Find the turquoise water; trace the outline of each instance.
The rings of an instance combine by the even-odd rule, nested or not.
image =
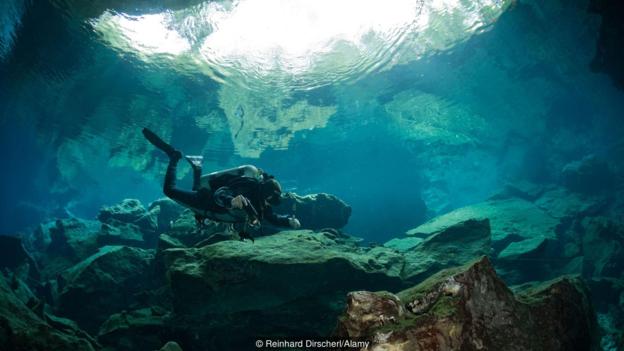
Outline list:
[[[593,73],[589,66],[595,54],[600,17],[586,12],[586,4],[496,3],[434,9],[412,1],[413,15],[388,24],[390,40],[370,40],[383,48],[365,46],[356,58],[339,59],[330,55],[351,55],[353,50],[339,47],[306,70],[304,63],[290,72],[287,63],[297,64],[310,53],[297,47],[276,58],[268,73],[256,68],[267,66],[251,54],[221,64],[200,51],[201,41],[210,36],[210,28],[175,27],[196,22],[206,4],[167,10],[137,7],[135,11],[93,9],[69,2],[33,4],[17,1],[7,3],[7,25],[15,32],[3,57],[2,142],[10,164],[19,165],[18,170],[4,175],[2,225],[12,231],[57,211],[92,217],[100,207],[130,196],[148,202],[158,197],[165,160],[147,147],[137,132],[141,126],[151,126],[188,154],[204,154],[207,169],[214,170],[249,162],[274,172],[287,188],[301,193],[330,192],[343,198],[354,207],[350,230],[372,240],[383,241],[424,220],[427,216],[488,198],[507,180],[521,179],[552,180],[564,164],[590,153],[605,154],[620,136],[623,99],[607,75]],[[166,13],[176,20],[171,27],[197,43],[184,54],[148,54],[132,46],[133,42],[103,24],[114,12],[119,18]],[[22,16],[11,17],[11,8],[29,8]],[[324,41],[328,35],[323,34],[307,42]],[[366,13],[355,27],[369,23]],[[241,74],[225,72],[237,64]],[[239,105],[244,111],[241,121],[235,113]],[[339,27],[346,39],[350,26]],[[344,66],[335,67],[324,62],[333,60]],[[424,15],[430,14],[429,24],[421,24]],[[371,63],[359,65],[366,55]],[[466,18],[483,14],[471,23]]]
[[[511,183],[531,183],[540,186],[563,186],[565,166],[591,155],[607,163],[616,186],[611,191],[612,219],[622,221],[621,191],[624,174],[624,91],[616,73],[620,66],[606,63],[604,16],[592,10],[598,1],[397,1],[391,6],[384,2],[276,1],[161,1],[148,5],[142,1],[106,1],[88,5],[72,0],[8,0],[0,3],[0,148],[4,158],[0,180],[0,229],[7,234],[27,233],[40,223],[66,217],[95,218],[100,208],[134,197],[147,204],[161,197],[166,158],[144,141],[140,128],[149,127],[186,154],[204,156],[204,170],[212,171],[252,163],[277,176],[285,190],[303,195],[323,192],[336,195],[352,207],[352,214],[344,231],[372,243],[384,243],[427,221],[461,207],[487,201]],[[191,188],[190,167],[179,167],[180,185]],[[605,190],[598,186],[587,192],[600,195]]]

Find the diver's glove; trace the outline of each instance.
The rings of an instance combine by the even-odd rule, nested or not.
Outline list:
[[[301,227],[300,221],[298,219],[293,216],[294,217],[289,217],[288,220],[290,227],[294,229],[297,229]]]
[[[250,201],[245,197],[243,195],[239,195],[231,199],[231,201],[230,208],[237,209],[242,209],[250,205]]]

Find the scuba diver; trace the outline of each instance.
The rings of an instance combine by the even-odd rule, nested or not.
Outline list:
[[[249,227],[254,228],[261,228],[261,221],[266,220],[275,226],[296,228],[300,228],[300,221],[293,216],[273,214],[272,206],[279,205],[281,197],[281,187],[279,183],[274,177],[251,165],[246,165],[235,168],[203,175],[201,168],[202,156],[185,156],[193,170],[193,183],[192,190],[183,190],[176,187],[176,170],[178,162],[183,156],[181,152],[164,141],[149,129],[144,128],[142,132],[146,139],[153,145],[167,154],[169,158],[163,189],[165,195],[183,206],[192,210],[199,225],[203,224],[206,219],[221,222],[230,223],[236,226],[241,240],[245,238],[253,239],[248,231]]]

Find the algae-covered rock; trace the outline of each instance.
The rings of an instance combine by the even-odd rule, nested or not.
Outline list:
[[[229,313],[237,311],[265,309],[333,288],[341,289],[362,284],[378,285],[381,281],[394,285],[401,285],[400,268],[403,263],[401,255],[383,247],[367,252],[358,248],[337,243],[334,239],[319,233],[303,231],[285,231],[274,235],[258,238],[255,242],[229,241],[220,242],[197,249],[170,249],[163,252],[177,312],[199,313],[209,311],[213,313]],[[373,258],[381,249],[387,257],[384,263],[379,263]]]
[[[101,224],[96,221],[91,221],[75,218],[59,219],[53,222],[40,225],[32,235],[34,242],[30,245],[37,250],[32,253],[40,268],[43,279],[55,278],[61,272],[79,262],[97,251],[99,245],[97,242],[97,233]]]
[[[168,237],[176,240],[184,246],[191,247],[210,239],[216,234],[225,234],[231,239],[233,231],[231,224],[218,222],[207,220],[200,226],[196,220],[193,212],[189,210],[185,210],[172,224],[170,228],[165,233]]]
[[[154,233],[157,228],[157,217],[155,213],[147,211],[143,206],[139,200],[133,199],[125,199],[119,204],[108,207],[103,207],[98,214],[98,219],[103,223],[128,223],[137,225],[143,232],[150,233]]]
[[[391,293],[387,292],[354,291],[347,294],[347,307],[345,310],[344,315],[340,317],[338,329],[338,333],[342,335],[346,334],[351,338],[357,339],[369,336],[371,332],[378,328],[387,324],[396,324],[406,313],[403,304],[397,296]]]
[[[372,342],[368,350],[515,350],[590,350],[597,346],[595,333],[596,321],[585,289],[579,280],[572,278],[561,278],[531,289],[515,296],[497,276],[487,257],[473,263],[440,272],[418,285],[394,295],[386,293],[355,292],[348,295],[346,310],[339,320],[334,335],[338,337],[361,338]]]
[[[273,335],[277,331],[289,335],[322,335],[330,331],[330,321],[337,316],[343,306],[339,298],[347,292],[367,286],[376,289],[386,286],[400,287],[406,286],[400,274],[404,264],[402,255],[391,249],[379,247],[368,250],[324,233],[300,230],[302,231],[284,231],[274,235],[257,238],[255,242],[225,241],[198,248],[165,250],[161,253],[169,282],[175,315],[187,323],[189,329],[199,334],[204,348],[222,346],[231,342],[243,347],[259,336]]]
[[[555,241],[544,237],[536,237],[527,239],[509,244],[504,250],[500,252],[497,258],[500,260],[532,259],[537,259],[540,257],[551,257],[547,251],[549,244],[554,246]]]
[[[172,248],[182,248],[186,246],[176,239],[166,234],[161,234],[158,241],[157,250],[160,251]]]
[[[388,241],[383,244],[383,246],[389,248],[394,249],[400,252],[405,252],[410,250],[422,243],[423,239],[418,237],[407,237],[405,238],[395,238]]]
[[[103,223],[97,238],[98,243],[100,246],[115,245],[123,245],[147,248],[148,244],[144,239],[144,235],[138,226],[134,224],[118,222],[114,225]]]
[[[277,330],[281,335],[324,336],[330,331],[332,318],[336,318],[343,306],[341,296],[360,287],[370,286],[374,289],[393,287],[402,288],[440,269],[466,262],[489,251],[490,235],[488,220],[465,222],[442,231],[405,250],[382,246],[368,248],[360,247],[346,237],[322,231],[285,231],[269,236],[257,238],[256,242],[227,241],[210,244],[201,248],[178,248],[162,250],[159,255],[165,268],[172,296],[174,318],[181,321],[191,332],[200,335],[200,345],[205,348],[217,348],[234,344],[241,347],[249,346],[257,336],[277,335]],[[398,243],[398,247],[406,247]]]
[[[351,214],[351,207],[334,195],[322,193],[302,196],[292,193],[287,193],[282,196],[282,200],[279,206],[275,207],[275,212],[295,215],[300,221],[303,228],[316,230],[324,228],[343,228],[347,223]]]
[[[541,209],[549,215],[557,219],[564,220],[599,214],[608,204],[608,199],[601,196],[594,196],[577,193],[573,193],[563,188],[554,188],[544,193],[534,202],[537,207]]]
[[[159,349],[164,343],[176,337],[173,327],[167,323],[170,317],[168,312],[157,308],[144,308],[139,310],[125,311],[111,315],[102,325],[99,330],[98,339],[104,346],[112,347],[117,351],[151,351]]]
[[[489,219],[476,220],[470,219],[447,226],[440,227],[420,243],[412,248],[404,252],[405,262],[402,276],[412,281],[419,281],[442,269],[467,263],[477,257],[490,254],[491,248],[491,233]]]
[[[533,202],[538,198],[547,190],[546,186],[540,184],[536,184],[525,180],[520,180],[522,181],[518,181],[505,184],[502,191],[493,196],[491,199],[499,199],[518,198],[529,201]]]
[[[497,254],[511,242],[538,237],[555,238],[557,226],[560,222],[529,201],[516,198],[499,200],[492,200],[460,208],[435,218],[407,232],[406,235],[425,237],[461,222],[471,219],[480,220],[489,219],[494,250]]]
[[[107,319],[110,314],[129,308],[138,304],[138,293],[153,287],[156,281],[150,273],[150,266],[154,256],[152,252],[140,249],[123,246],[106,246],[99,249],[98,252],[63,273],[63,278],[66,283],[60,294],[58,310],[60,314],[76,321],[82,327],[91,332],[95,332],[102,322]]]
[[[573,273],[580,274],[583,260],[581,257],[565,257],[565,252],[559,241],[541,236],[510,243],[503,251],[498,254],[495,262],[499,275],[505,279],[509,284],[516,284],[531,281],[541,281],[551,279],[562,274]]]
[[[148,211],[156,216],[158,231],[161,232],[168,230],[170,227],[172,222],[175,220],[184,212],[185,208],[178,204],[174,201],[168,198],[161,198],[149,204]]]
[[[66,323],[61,323],[59,319],[47,314],[43,316],[38,315],[16,296],[5,280],[0,278],[0,350],[30,350],[37,351],[60,350],[92,351],[99,349],[99,345],[86,333]]]

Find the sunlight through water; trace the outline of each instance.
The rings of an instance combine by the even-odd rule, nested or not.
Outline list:
[[[419,58],[429,53],[445,49],[486,27],[498,18],[508,4],[509,0],[484,0],[468,2],[457,0],[392,0],[392,6],[381,0],[241,0],[237,1],[207,2],[181,10],[135,16],[108,11],[90,22],[107,44],[121,51],[135,54],[146,62],[167,65],[175,69],[193,74],[201,72],[221,82],[257,88],[269,79],[273,82],[272,88],[297,89],[310,89],[341,81],[351,81],[364,76],[368,73],[381,70]]]

